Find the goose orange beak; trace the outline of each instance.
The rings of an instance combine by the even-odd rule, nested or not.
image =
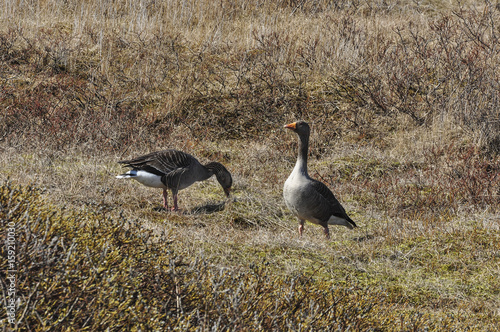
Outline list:
[[[290,130],[295,130],[296,128],[296,122],[288,124],[287,124],[283,127],[285,128],[292,129]]]

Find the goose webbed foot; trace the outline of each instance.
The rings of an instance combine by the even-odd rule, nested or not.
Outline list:
[[[326,237],[326,239],[330,239],[329,228],[327,227],[324,228],[324,233]]]

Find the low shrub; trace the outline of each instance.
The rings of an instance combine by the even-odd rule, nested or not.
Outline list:
[[[17,283],[16,329],[38,331],[59,330],[160,330],[165,329],[236,330],[249,329],[281,330],[296,329],[317,330],[374,329],[387,327],[391,320],[383,292],[364,288],[349,280],[338,282],[311,275],[276,275],[267,264],[227,268],[213,265],[204,257],[186,257],[176,249],[168,234],[155,234],[133,221],[102,216],[97,212],[75,212],[62,210],[43,202],[41,191],[33,187],[19,187],[5,182],[0,188],[0,221],[2,225],[0,237],[5,243],[7,224],[15,223]],[[8,270],[6,260],[2,259],[0,269],[4,271]],[[6,322],[6,312],[1,310],[0,321]],[[6,295],[6,280],[2,276],[2,287]],[[6,258],[6,248],[2,245],[0,254]]]

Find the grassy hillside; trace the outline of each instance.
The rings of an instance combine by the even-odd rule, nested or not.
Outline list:
[[[497,3],[440,1],[215,1],[7,1],[0,13],[0,238],[6,243],[15,224],[17,280],[16,326],[7,322],[6,299],[0,312],[1,327],[33,331],[58,330],[315,330],[438,331],[446,330],[495,331],[500,323],[500,8]],[[161,212],[161,191],[113,178],[122,171],[116,161],[168,147],[187,151],[203,161],[221,161],[234,175],[233,199],[223,202],[223,191],[213,179],[180,192],[180,213]],[[307,120],[312,128],[309,163],[311,175],[327,184],[360,227],[354,230],[331,226],[332,239],[324,240],[321,228],[308,223],[303,238],[297,236],[297,222],[282,203],[282,186],[296,160],[297,137],[281,127],[297,118]],[[1,246],[2,294],[8,294],[9,248]]]

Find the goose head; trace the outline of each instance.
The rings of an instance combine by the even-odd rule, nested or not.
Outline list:
[[[230,191],[231,191],[232,181],[232,177],[230,173],[221,163],[215,162],[211,162],[205,165],[205,167],[211,171],[216,177],[217,180],[222,187],[227,197],[229,197]]]
[[[300,120],[286,125],[284,127],[293,131],[299,135],[299,136],[303,136],[308,137],[310,133],[310,128],[307,122],[303,121],[304,120]]]
[[[219,171],[219,172],[215,174],[217,180],[222,187],[227,197],[229,197],[231,189],[232,183],[232,179],[231,175],[228,170],[224,167]]]

